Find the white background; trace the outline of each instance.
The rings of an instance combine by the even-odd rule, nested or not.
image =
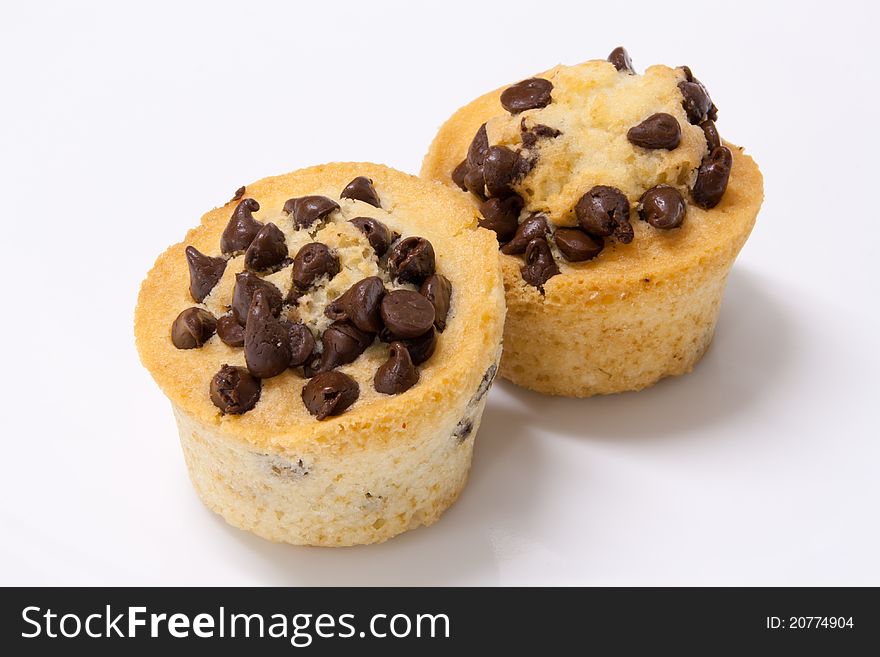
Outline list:
[[[563,3],[544,0],[534,3],[260,3],[6,4],[0,24],[3,281],[2,455],[0,463],[0,584],[798,584],[880,584],[878,373],[878,248],[877,11],[867,3]],[[268,175],[331,160],[375,160],[415,173],[434,132],[453,110],[484,91],[555,65],[605,57],[619,43],[627,46],[639,71],[651,63],[690,64],[721,109],[719,131],[754,154],[766,177],[766,199],[756,227],[731,275],[714,345],[695,373],[639,393],[588,400],[551,399],[501,383],[493,389],[478,440],[470,484],[457,504],[436,524],[376,546],[336,550],[275,545],[230,527],[203,507],[189,484],[168,403],[138,361],[132,338],[132,316],[138,285],[157,255],[239,186]]]

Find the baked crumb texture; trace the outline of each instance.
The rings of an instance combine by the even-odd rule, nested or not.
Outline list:
[[[539,213],[547,218],[552,231],[547,241],[559,272],[537,286],[524,279],[524,255],[501,255],[508,310],[500,375],[519,385],[548,394],[580,397],[642,389],[665,377],[690,372],[711,343],[728,272],[753,226],[763,198],[763,180],[756,164],[740,147],[722,142],[732,153],[733,162],[725,194],[712,209],[701,208],[691,195],[700,167],[711,151],[703,128],[689,119],[680,85],[692,75],[688,69],[653,65],[640,75],[598,59],[575,66],[559,66],[537,76],[553,84],[547,105],[513,113],[502,106],[503,87],[480,97],[457,111],[440,129],[425,157],[420,175],[458,189],[452,174],[466,157],[475,135],[484,124],[488,143],[513,149],[528,163],[519,163],[510,188],[523,200],[519,224]],[[561,255],[554,231],[579,225],[575,209],[584,193],[599,185],[617,187],[630,202],[633,237],[629,243],[607,236],[597,257],[574,263]],[[686,216],[678,227],[663,231],[641,220],[638,211],[640,195],[657,185],[675,187],[687,204]],[[681,129],[680,140],[674,148],[645,148],[628,139],[628,131],[658,112],[675,118]],[[475,193],[457,191],[477,209],[483,201]]]
[[[493,233],[477,227],[477,214],[467,199],[443,186],[370,163],[332,163],[248,184],[232,201],[207,213],[198,227],[160,256],[142,285],[135,314],[135,332],[140,358],[172,403],[191,480],[204,502],[233,525],[272,540],[296,544],[340,546],[379,542],[414,527],[433,523],[459,494],[466,481],[486,394],[497,370],[505,312],[502,280]],[[240,197],[258,200],[257,221],[275,223],[283,232],[291,257],[305,242],[320,241],[339,256],[340,273],[320,281],[283,309],[291,321],[303,322],[317,337],[330,323],[322,308],[358,281],[373,274],[382,278],[388,289],[413,289],[412,284],[390,281],[365,235],[348,222],[353,217],[374,217],[405,237],[417,234],[433,243],[438,271],[449,279],[453,291],[447,320],[432,357],[421,365],[418,383],[398,394],[381,394],[372,383],[378,367],[389,358],[389,345],[377,339],[355,362],[335,368],[357,381],[361,392],[356,402],[339,415],[317,420],[303,404],[302,389],[308,381],[297,367],[262,381],[259,402],[244,414],[224,414],[212,403],[209,389],[212,376],[224,365],[246,367],[244,350],[226,345],[215,333],[198,348],[175,349],[170,328],[180,312],[195,305],[219,317],[229,314],[236,274],[243,269],[243,257],[230,258],[221,279],[200,304],[192,298],[185,248],[191,245],[207,256],[218,257],[221,236]],[[310,230],[296,230],[281,209],[288,198],[322,194],[338,201],[340,208]],[[358,175],[371,178],[382,207],[340,196],[340,191]],[[278,271],[260,273],[286,296],[292,287],[289,262]]]

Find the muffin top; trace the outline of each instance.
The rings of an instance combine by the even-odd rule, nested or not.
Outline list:
[[[675,266],[695,256],[718,240],[729,240],[731,248],[739,249],[753,222],[726,229],[709,216],[719,207],[718,215],[731,211],[725,200],[732,177],[737,177],[735,162],[746,160],[741,182],[754,197],[746,203],[761,202],[760,176],[753,164],[720,138],[715,122],[719,113],[707,90],[688,67],[652,66],[639,75],[624,48],[616,48],[607,59],[559,67],[485,95],[458,111],[441,129],[424,162],[422,174],[466,190],[481,213],[481,225],[495,231],[501,252],[518,260],[522,281],[544,295],[547,289],[566,285],[560,281],[549,283],[555,276],[591,271],[598,290],[608,286],[596,270],[601,267],[607,277],[621,283],[637,274],[649,279],[660,274],[661,266]],[[575,284],[592,284],[586,276]]]
[[[644,191],[659,184],[671,184],[685,195],[693,185],[700,164],[709,151],[703,129],[688,120],[678,84],[685,81],[685,70],[659,65],[648,68],[643,75],[617,70],[607,61],[592,61],[573,66],[558,66],[539,78],[550,83],[548,105],[511,113],[499,102],[499,113],[486,122],[487,143],[519,151],[524,175],[515,179],[511,186],[523,199],[525,212],[544,212],[552,223],[562,226],[578,226],[575,208],[583,193],[597,185],[613,186],[635,203]],[[663,119],[655,119],[652,134],[659,138],[654,148],[631,142],[627,135],[632,128],[659,114],[666,116],[672,136],[663,142]]]
[[[491,254],[492,234],[477,228],[474,210],[446,188],[377,165],[333,164],[266,179],[238,190],[231,202],[205,215],[201,225],[161,256],[142,286],[136,314],[136,335],[142,360],[174,403],[188,412],[254,441],[318,426],[317,433],[338,432],[340,427],[375,423],[379,436],[384,423],[389,430],[404,430],[412,410],[425,400],[441,404],[445,398],[474,393],[495,358],[504,314],[497,259]],[[462,389],[444,390],[449,377],[462,379]]]

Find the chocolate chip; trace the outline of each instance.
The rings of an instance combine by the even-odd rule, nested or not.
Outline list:
[[[432,244],[424,238],[414,236],[399,240],[391,250],[388,257],[388,269],[392,278],[402,282],[409,282],[418,284],[435,272],[435,256]]]
[[[341,198],[348,198],[362,201],[376,207],[381,207],[379,197],[374,187],[371,179],[363,176],[358,176],[351,181],[343,190],[340,195]]]
[[[517,83],[504,90],[501,95],[500,101],[505,110],[512,114],[516,114],[526,110],[546,107],[551,101],[552,82],[541,78],[531,78]]]
[[[373,343],[374,334],[363,332],[351,323],[341,321],[332,323],[324,332],[321,337],[323,350],[315,373],[326,372],[340,366],[353,362]]]
[[[203,254],[192,246],[187,246],[185,251],[190,277],[190,293],[194,300],[200,303],[207,297],[222,277],[226,267],[226,260],[219,257],[215,258]]]
[[[477,391],[470,402],[470,405],[474,405],[478,402],[487,394],[493,383],[497,374],[498,366],[494,363],[488,367],[483,376]]]
[[[244,195],[246,191],[246,186],[242,186],[237,188],[231,200],[232,201],[237,201],[241,199]]]
[[[661,229],[671,229],[680,226],[686,216],[686,205],[679,191],[674,187],[667,185],[658,185],[643,193],[637,206],[637,211],[640,218],[656,228]]]
[[[388,228],[385,224],[378,220],[370,217],[357,217],[349,221],[364,234],[378,257],[380,257],[385,254],[391,243],[399,236]]]
[[[262,271],[271,269],[282,263],[289,256],[284,234],[275,224],[270,222],[263,226],[245,252],[244,261],[246,268],[253,271]]]
[[[245,198],[239,202],[222,234],[220,244],[222,254],[231,254],[243,251],[248,247],[262,227],[262,223],[253,218],[252,213],[260,209],[259,203],[251,198]]]
[[[464,183],[466,190],[474,194],[482,199],[486,199],[485,181],[482,166],[475,168],[470,168],[464,178]]]
[[[419,365],[429,360],[434,353],[437,342],[437,334],[436,330],[432,328],[427,333],[417,337],[399,341],[405,345],[414,364]]]
[[[373,333],[380,331],[383,326],[379,310],[381,300],[385,293],[385,289],[382,279],[372,275],[354,284],[344,293],[325,308],[325,315],[331,319],[338,321],[343,320],[349,320],[358,328],[363,331]]]
[[[543,124],[535,124],[530,127],[526,127],[526,118],[523,118],[520,123],[521,139],[524,147],[528,149],[533,148],[540,139],[545,139],[556,138],[562,134],[560,130],[551,127]]]
[[[491,146],[487,151],[483,165],[483,176],[488,194],[492,197],[505,197],[515,193],[511,186],[515,180],[519,157],[514,151],[504,146]]]
[[[291,322],[288,327],[291,357],[290,362],[290,367],[296,367],[304,365],[313,359],[316,351],[317,344],[313,334],[309,328],[300,322]]]
[[[173,322],[171,330],[171,338],[174,346],[180,349],[189,349],[201,347],[215,332],[217,323],[215,317],[209,312],[200,308],[192,307],[181,312]]]
[[[602,250],[604,246],[604,240],[600,237],[592,237],[577,228],[559,228],[554,235],[556,245],[560,252],[567,261],[578,262],[590,260],[596,257]]]
[[[256,290],[261,289],[267,294],[266,298],[274,315],[277,316],[280,312],[283,301],[282,295],[276,286],[251,272],[243,272],[236,275],[236,279],[231,306],[234,314],[240,324],[244,325]]]
[[[294,286],[300,290],[308,290],[316,280],[325,275],[332,279],[340,270],[339,259],[324,243],[312,242],[303,246],[295,256],[292,269],[292,278]]]
[[[437,342],[437,331],[433,328],[424,334],[415,338],[401,339],[396,336],[385,327],[378,335],[379,339],[386,343],[399,342],[406,347],[414,364],[419,365],[430,359],[435,350]]]
[[[624,47],[620,46],[611,51],[607,59],[619,72],[626,72],[631,74],[635,73],[631,59],[628,53]]]
[[[688,66],[681,66],[680,68],[684,73],[687,82],[693,83],[702,88],[702,91],[708,98],[709,94],[705,87],[699,80],[694,77],[692,72]],[[717,108],[709,97],[709,106],[706,112],[706,118],[714,122],[717,120]],[[692,123],[696,123],[696,121],[691,121]]]
[[[421,295],[428,299],[434,307],[435,313],[434,325],[441,332],[445,330],[447,317],[449,312],[452,289],[452,284],[444,275],[435,273],[424,281],[419,291]]]
[[[316,375],[304,387],[302,391],[302,399],[309,413],[315,416],[317,420],[323,420],[328,417],[341,414],[357,400],[359,395],[359,386],[352,378],[340,372],[331,371]]]
[[[549,227],[546,216],[542,214],[534,214],[519,225],[513,238],[501,248],[502,253],[509,255],[519,255],[525,253],[528,243],[535,238],[543,238],[549,231]]]
[[[708,209],[715,207],[720,201],[726,190],[733,162],[731,150],[724,146],[720,146],[713,149],[704,159],[699,167],[697,177],[691,194],[695,202],[702,207]]]
[[[526,282],[539,288],[548,280],[560,272],[554,260],[552,253],[546,240],[542,238],[535,238],[528,244],[525,256],[526,263],[521,269],[521,275]]]
[[[231,347],[244,347],[244,328],[239,322],[234,313],[221,316],[217,321],[217,334],[223,343]]]
[[[698,83],[682,81],[678,85],[683,97],[683,106],[691,124],[697,124],[706,119],[708,110],[711,102],[703,86]]]
[[[679,67],[685,73],[685,80],[677,84],[684,98],[682,103],[691,124],[698,124],[707,119],[714,121],[717,119],[717,109],[712,101],[706,88],[699,80],[694,77],[688,66]]]
[[[290,366],[291,352],[288,328],[281,323],[273,314],[264,290],[256,290],[248,312],[245,333],[244,351],[247,368],[253,375],[262,379],[274,377],[286,370]]]
[[[468,191],[464,181],[466,175],[468,171],[468,164],[466,158],[456,166],[452,171],[451,178],[456,185],[464,191]]]
[[[419,293],[408,290],[394,290],[384,296],[380,306],[380,313],[385,326],[394,336],[405,339],[417,337],[427,332],[433,325],[435,318],[435,310],[431,302]]]
[[[500,244],[513,238],[517,230],[519,215],[523,207],[523,201],[519,196],[515,195],[503,199],[495,198],[489,199],[481,204],[479,210],[483,217],[478,223],[482,227],[494,231]]]
[[[283,211],[292,217],[294,226],[299,229],[311,227],[317,221],[340,209],[339,203],[325,196],[313,195],[288,199],[283,206]]]
[[[655,113],[627,132],[627,138],[634,145],[649,149],[660,149],[673,150],[679,146],[681,139],[681,131],[679,123],[674,117],[666,113]]]
[[[468,149],[466,160],[469,169],[475,169],[482,166],[489,147],[486,125],[484,122],[479,128],[471,142]]]
[[[463,443],[472,433],[474,428],[472,419],[465,418],[459,421],[453,433],[453,437],[460,443]]]
[[[482,167],[489,147],[486,129],[486,124],[482,124],[476,133],[469,146],[466,158],[456,170],[455,174],[461,178],[460,186],[465,190],[472,193],[481,198],[485,198],[485,184]]]
[[[700,124],[705,136],[709,150],[711,151],[716,148],[722,145],[721,139],[714,121],[710,120],[706,120],[701,123]]]
[[[215,406],[224,414],[242,414],[254,408],[260,397],[261,389],[261,380],[252,376],[244,367],[236,367],[224,364],[219,371],[212,379],[210,386],[210,397]]]
[[[615,187],[601,185],[594,187],[581,197],[575,208],[576,215],[581,226],[588,234],[603,237],[613,235],[622,243],[630,243],[633,238],[633,229],[629,222],[630,208],[629,201],[623,193]]]
[[[418,369],[414,366],[409,352],[403,343],[398,341],[391,344],[391,350],[389,358],[378,368],[374,378],[374,386],[377,392],[389,395],[402,393],[416,384],[420,377]]]

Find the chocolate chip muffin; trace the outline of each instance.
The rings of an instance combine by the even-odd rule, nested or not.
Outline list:
[[[141,359],[172,403],[189,472],[201,499],[231,524],[272,540],[300,544],[338,546],[379,542],[407,530],[436,521],[464,487],[486,396],[497,369],[505,310],[502,279],[492,233],[477,227],[478,216],[464,197],[442,186],[374,164],[328,164],[258,181],[237,191],[232,201],[205,214],[199,226],[160,256],[141,287],[135,318],[135,335]]]
[[[441,128],[424,160],[421,175],[459,189],[481,213],[480,224],[494,231],[501,253],[508,309],[500,374],[517,384],[545,393],[578,397],[645,388],[663,377],[690,372],[711,342],[728,271],[753,227],[763,196],[762,177],[755,163],[742,149],[721,139],[716,123],[718,111],[706,88],[688,67],[652,66],[639,75],[624,48],[616,48],[607,59],[560,67],[482,96],[456,112]]]

